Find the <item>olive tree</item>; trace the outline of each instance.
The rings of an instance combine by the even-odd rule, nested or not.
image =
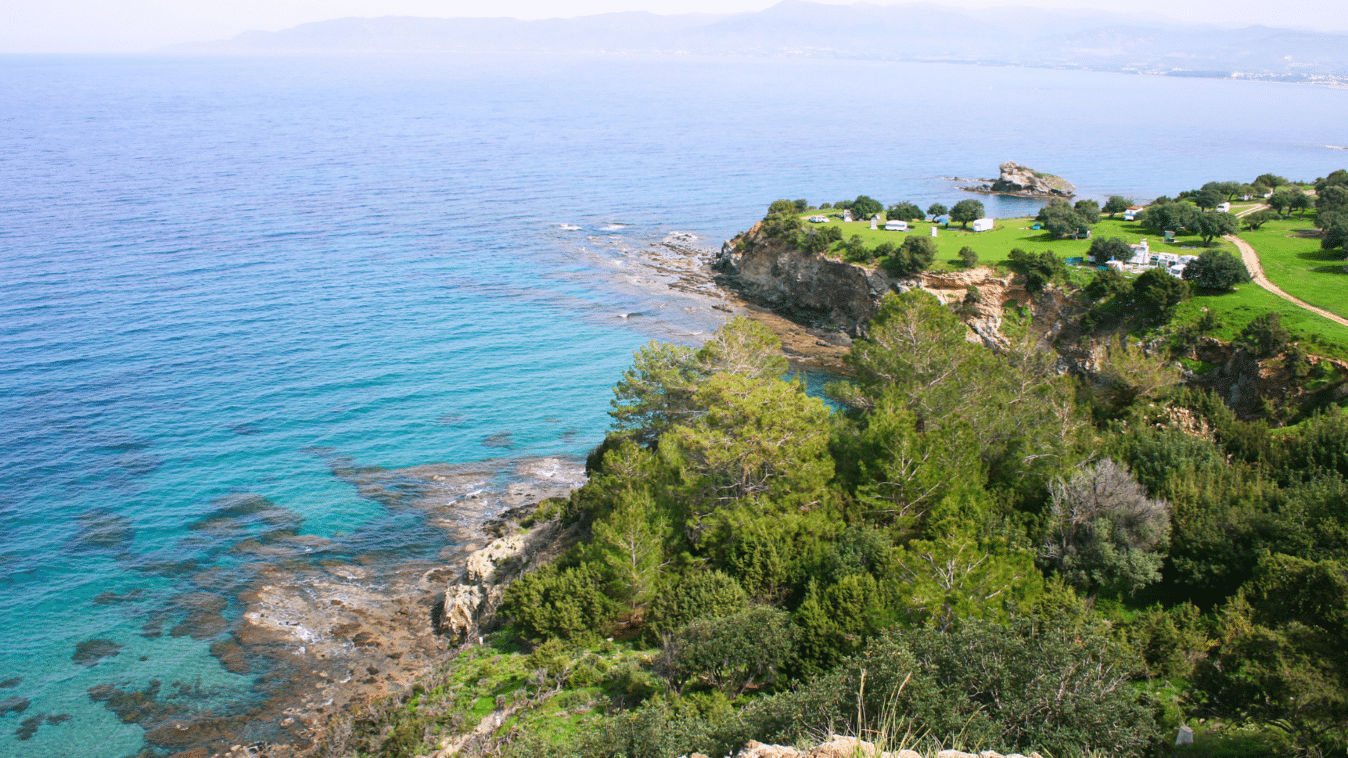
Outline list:
[[[1050,484],[1050,528],[1041,553],[1069,583],[1084,589],[1095,590],[1103,586],[1115,586],[1131,591],[1159,580],[1165,550],[1169,545],[1170,509],[1167,501],[1150,498],[1125,467],[1107,459],[1085,468],[1069,479],[1060,479]]]
[[[949,211],[950,220],[961,223],[966,229],[969,222],[982,218],[985,214],[985,210],[982,202],[975,200],[961,200],[952,208]]]

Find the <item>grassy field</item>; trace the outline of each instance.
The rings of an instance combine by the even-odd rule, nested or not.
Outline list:
[[[947,226],[925,222],[910,223],[910,232],[884,231],[882,221],[879,229],[871,231],[869,221],[844,223],[838,220],[835,212],[825,211],[821,213],[831,218],[829,224],[840,227],[844,241],[858,234],[870,248],[887,241],[899,246],[908,235],[928,236],[933,225],[938,228],[938,249],[937,264],[945,269],[956,268],[957,253],[962,247],[969,246],[977,252],[981,263],[995,265],[1005,261],[1011,248],[1020,248],[1030,252],[1053,251],[1061,258],[1084,257],[1092,240],[1056,240],[1044,231],[1030,228],[1036,222],[1031,218],[998,219],[993,230],[975,233],[956,224]],[[1121,215],[1114,219],[1104,217],[1091,229],[1096,237],[1119,237],[1132,244],[1148,238],[1153,250],[1197,254],[1202,251],[1201,239],[1194,235],[1181,235],[1175,244],[1165,244],[1162,237],[1134,222],[1124,222]],[[1212,249],[1225,249],[1238,255],[1233,245],[1223,240],[1215,240]]]
[[[1294,340],[1300,340],[1304,349],[1308,352],[1329,357],[1348,359],[1348,329],[1280,298],[1250,282],[1238,287],[1233,291],[1214,295],[1199,294],[1177,307],[1173,325],[1180,325],[1197,321],[1205,308],[1211,311],[1223,325],[1210,335],[1222,340],[1231,340],[1253,319],[1269,312],[1281,313],[1283,326],[1291,332]]]
[[[1318,240],[1297,237],[1297,230],[1313,229],[1313,214],[1269,223],[1259,231],[1241,233],[1258,251],[1270,278],[1293,295],[1348,318],[1347,276],[1341,266],[1319,254]],[[927,222],[912,223],[908,233],[869,229],[869,221],[841,223],[834,211],[824,211],[832,220],[828,223],[840,226],[844,241],[856,233],[871,247],[887,241],[899,244],[910,234],[929,235],[931,226],[938,227],[938,255],[935,270],[958,270],[957,252],[966,245],[977,251],[981,264],[1004,265],[1010,250],[1018,247],[1031,252],[1051,250],[1063,258],[1084,256],[1090,245],[1090,240],[1052,240],[1047,233],[1031,229],[1032,218],[998,219],[994,230],[979,233]],[[1311,353],[1348,359],[1348,329],[1281,299],[1251,283],[1221,294],[1199,294],[1179,307],[1173,323],[1179,325],[1196,321],[1205,309],[1211,310],[1223,325],[1212,335],[1226,341],[1234,338],[1252,319],[1269,312],[1281,313],[1284,325]],[[1175,244],[1165,244],[1160,236],[1134,222],[1124,222],[1121,215],[1115,219],[1104,217],[1092,228],[1095,236],[1122,238],[1131,244],[1147,238],[1153,249],[1197,254],[1206,249],[1225,250],[1239,256],[1233,244],[1217,239],[1212,248],[1204,248],[1196,235],[1181,235]],[[1090,280],[1089,265],[1072,278],[1079,284]]]
[[[1289,219],[1269,222],[1256,231],[1241,231],[1241,237],[1254,247],[1269,279],[1290,294],[1316,306],[1348,318],[1348,274],[1344,270],[1344,262],[1321,251],[1318,231],[1314,226],[1314,212],[1308,212],[1303,219],[1295,214]]]

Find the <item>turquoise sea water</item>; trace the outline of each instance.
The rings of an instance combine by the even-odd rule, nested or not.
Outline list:
[[[961,199],[945,176],[988,177],[1007,159],[1067,177],[1087,196],[1170,194],[1212,179],[1249,178],[1266,171],[1309,179],[1348,164],[1342,129],[1348,91],[1301,86],[1035,70],[847,62],[425,57],[346,60],[0,57],[0,654],[0,701],[19,697],[0,718],[0,756],[132,755],[143,749],[142,730],[90,698],[89,688],[110,683],[139,690],[156,678],[195,708],[226,712],[252,697],[255,677],[227,672],[210,653],[211,632],[170,634],[205,595],[220,598],[227,621],[239,613],[232,568],[259,559],[206,536],[192,524],[252,494],[281,509],[242,528],[262,539],[271,528],[339,539],[344,553],[435,556],[441,537],[422,518],[363,497],[332,473],[333,457],[382,468],[539,455],[582,456],[604,433],[609,390],[639,345],[651,338],[695,343],[725,316],[633,272],[632,254],[673,231],[695,232],[713,247],[754,221],[778,196],[833,201],[865,193],[887,202]],[[77,645],[96,638],[123,646],[116,656],[76,661]],[[1031,212],[1030,201],[989,198],[994,216]]]

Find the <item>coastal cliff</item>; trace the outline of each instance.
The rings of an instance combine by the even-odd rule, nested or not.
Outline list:
[[[893,277],[880,268],[851,263],[824,255],[805,252],[788,242],[767,237],[761,223],[725,243],[712,263],[720,284],[748,300],[815,327],[811,332],[823,339],[848,342],[865,334],[866,325],[887,293],[921,289],[932,293],[944,305],[960,304],[959,314],[970,330],[969,340],[997,349],[1008,345],[1010,337],[1004,329],[1008,317],[1030,329],[1050,343],[1069,325],[1079,310],[1066,295],[1051,286],[1034,296],[1020,282],[993,267],[983,266],[951,272],[925,272],[903,277]]]

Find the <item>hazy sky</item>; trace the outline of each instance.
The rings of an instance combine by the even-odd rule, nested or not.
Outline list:
[[[502,0],[489,4],[461,0],[0,0],[0,52],[107,52],[148,50],[176,43],[222,39],[253,29],[274,31],[306,22],[353,16],[410,15],[444,17],[473,16],[509,16],[528,19],[577,16],[616,11],[643,10],[663,14],[694,12],[719,13],[762,10],[777,0]],[[1093,9],[1160,15],[1181,21],[1218,23],[1225,26],[1262,25],[1331,30],[1348,30],[1348,4],[1340,0],[1132,0],[935,0],[935,4],[971,7],[1008,6]],[[878,0],[878,4],[898,4],[889,0]]]

